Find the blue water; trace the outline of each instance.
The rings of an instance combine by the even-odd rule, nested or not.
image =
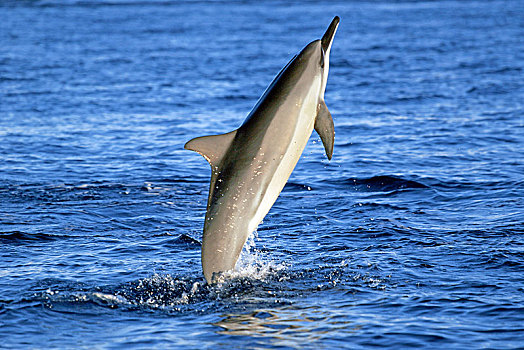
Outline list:
[[[246,1],[242,2],[200,1],[13,1],[0,2],[0,348],[277,348],[281,349],[382,348],[516,348],[524,346],[524,1]],[[274,76],[306,43],[320,37],[334,15],[342,18],[333,46],[326,100],[336,123],[334,159],[328,163],[318,136],[314,134],[287,186],[247,246],[231,279],[211,288],[203,280],[200,264],[200,245],[210,172],[208,165],[200,155],[183,150],[184,143],[193,137],[230,131],[238,127]]]

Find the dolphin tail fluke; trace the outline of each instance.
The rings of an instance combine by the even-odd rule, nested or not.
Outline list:
[[[324,52],[328,52],[330,48],[335,34],[339,24],[340,20],[339,16],[335,16],[328,28],[323,36],[321,40],[321,44],[324,51]]]
[[[335,132],[334,129],[334,123],[331,114],[328,109],[324,101],[319,103],[319,109],[315,120],[315,124],[314,128],[319,135],[323,143],[327,157],[330,161],[333,153]]]
[[[237,132],[236,130],[229,133],[217,135],[198,137],[187,142],[184,147],[185,149],[194,151],[202,155],[210,164],[214,169],[218,168],[221,160],[228,150]]]

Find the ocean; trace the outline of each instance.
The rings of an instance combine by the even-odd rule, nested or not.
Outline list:
[[[382,348],[515,349],[524,347],[524,1],[207,1],[15,0],[0,3],[0,349],[74,349],[158,348],[197,349],[353,349]],[[333,116],[336,134],[333,159],[328,162],[320,139],[315,132],[280,197],[250,239],[229,279],[212,286],[205,284],[200,263],[201,238],[211,171],[203,157],[182,148],[193,137],[228,132],[238,128],[279,70],[310,41],[320,38],[335,14],[342,20],[333,44],[325,101]]]

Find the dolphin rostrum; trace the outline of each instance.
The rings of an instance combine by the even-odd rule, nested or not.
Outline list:
[[[209,284],[214,282],[213,274],[233,269],[248,237],[257,227],[273,205],[296,165],[314,128],[322,140],[328,159],[331,159],[334,145],[334,124],[324,100],[329,67],[329,57],[333,39],[339,23],[339,17],[335,17],[322,38],[310,43],[283,68],[266,90],[244,122],[238,129],[225,134],[200,137],[191,140],[185,144],[185,149],[196,151],[210,163],[212,172],[204,227],[201,257],[204,276]]]

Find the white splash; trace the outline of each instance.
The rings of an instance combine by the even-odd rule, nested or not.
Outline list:
[[[258,232],[255,230],[248,238],[244,246],[240,256],[236,264],[235,269],[221,273],[217,280],[218,286],[219,286],[228,280],[239,278],[245,278],[264,281],[269,277],[274,275],[285,269],[286,265],[284,263],[268,260],[266,256],[256,249],[256,241],[258,237]]]

